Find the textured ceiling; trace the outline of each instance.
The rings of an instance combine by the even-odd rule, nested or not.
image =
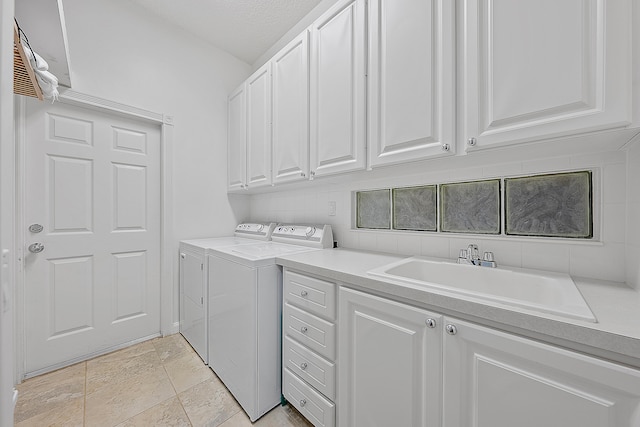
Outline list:
[[[158,0],[131,0],[134,2],[155,13],[170,22],[183,28],[204,39],[248,63],[252,64],[270,47],[322,0]]]

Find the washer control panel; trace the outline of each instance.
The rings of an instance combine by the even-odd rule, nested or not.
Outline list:
[[[236,236],[251,237],[266,240],[270,240],[273,231],[276,225],[275,223],[241,223],[236,226],[235,232]]]
[[[296,244],[304,244],[301,242],[306,242],[310,245],[325,248],[330,248],[333,244],[332,230],[330,225],[298,224],[278,224],[275,228],[272,235],[272,241],[288,242]]]

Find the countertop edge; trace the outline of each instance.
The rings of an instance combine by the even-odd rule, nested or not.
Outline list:
[[[276,263],[284,267],[336,281],[341,285],[412,305],[439,313],[540,341],[634,367],[640,369],[640,337],[633,337],[611,330],[602,330],[598,323],[571,321],[556,316],[539,313],[518,311],[514,309],[493,304],[467,300],[462,297],[445,296],[425,289],[416,289],[369,276],[360,272],[349,272],[323,266],[320,262],[313,262],[313,256],[306,255],[306,260],[295,259],[301,257],[294,255],[277,257]],[[390,262],[408,257],[388,254],[371,253],[371,256],[386,259]],[[353,253],[360,257],[367,257],[368,252],[348,251],[343,253]]]

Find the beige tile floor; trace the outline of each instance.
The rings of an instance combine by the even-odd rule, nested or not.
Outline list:
[[[27,380],[18,386],[19,394],[15,415],[15,427],[38,426],[119,426],[172,426],[243,427],[252,425],[249,419],[225,386],[201,360],[179,333],[165,338],[158,338]],[[279,405],[259,420],[253,425],[263,427],[307,427],[311,426],[294,408]]]

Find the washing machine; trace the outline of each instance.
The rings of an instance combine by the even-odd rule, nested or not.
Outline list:
[[[238,246],[212,249],[207,257],[209,276],[209,365],[231,392],[253,422],[281,402],[281,358],[282,268],[274,262],[278,256],[306,251],[321,250],[333,247],[333,237],[330,225],[278,225],[273,232],[272,241]]]
[[[237,226],[233,236],[187,240],[181,241],[179,247],[180,258],[179,273],[180,322],[179,327],[181,333],[207,365],[208,363],[208,327],[207,322],[208,302],[207,289],[208,267],[205,256],[214,248],[256,243],[260,241],[268,241],[276,224],[272,223],[265,224],[257,223],[242,223]]]

